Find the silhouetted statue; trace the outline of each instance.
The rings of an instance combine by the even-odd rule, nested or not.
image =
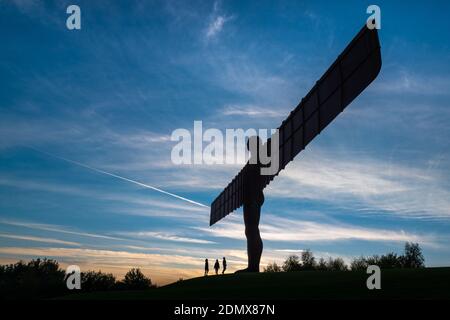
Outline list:
[[[225,257],[223,257],[223,260],[222,265],[223,267],[222,274],[226,273],[225,272],[227,267],[227,263]]]
[[[249,161],[214,200],[211,204],[210,227],[243,205],[243,212],[247,242],[248,266],[243,272],[259,272],[259,267],[263,246],[259,230],[260,213],[264,198],[263,189],[318,135],[377,77],[381,68],[381,54],[377,28],[370,29],[365,25],[359,32],[295,108],[279,126],[276,134],[272,135],[263,147],[268,149],[261,154],[270,154],[270,161],[275,166],[267,166],[261,175],[262,161],[265,167],[266,159],[261,159],[251,149],[252,157],[258,161]],[[259,140],[258,143],[249,143],[252,148],[262,145]]]
[[[207,276],[209,271],[209,264],[208,259],[205,259],[204,273],[205,271],[204,275]]]
[[[214,267],[216,275],[218,275],[218,271],[220,268],[220,266],[217,258],[216,261],[214,265]]]
[[[261,207],[264,202],[263,186],[261,182],[261,175],[260,173],[261,165],[259,157],[259,150],[261,146],[261,140],[257,137],[250,137],[247,143],[247,147],[250,152],[250,145],[258,146],[256,152],[252,152],[251,157],[256,157],[256,163],[249,162],[243,169],[243,213],[245,228],[245,233],[247,240],[248,267],[244,269],[236,272],[259,272],[259,266],[263,248],[263,243],[260,235],[259,228],[260,215]],[[251,140],[256,138],[256,143],[252,145]]]

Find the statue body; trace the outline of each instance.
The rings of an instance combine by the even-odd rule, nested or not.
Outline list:
[[[261,208],[264,202],[263,185],[261,177],[261,165],[258,156],[258,160],[255,164],[249,163],[243,171],[243,215],[245,227],[245,234],[247,242],[248,267],[240,272],[259,272],[259,266],[263,248],[263,243],[260,234],[259,227]]]

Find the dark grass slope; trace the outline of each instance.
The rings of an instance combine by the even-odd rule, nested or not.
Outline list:
[[[344,272],[306,271],[286,273],[232,274],[220,276],[213,276],[194,278],[155,289],[143,291],[126,291],[81,293],[68,296],[64,299],[173,299],[183,300],[198,299],[319,299],[450,299],[450,267],[443,268],[409,269],[392,269],[382,270],[381,282],[382,290],[367,290],[366,283],[368,275],[364,272]]]

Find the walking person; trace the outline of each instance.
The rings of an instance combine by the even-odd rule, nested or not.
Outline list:
[[[207,276],[209,271],[209,264],[208,259],[205,259],[204,273],[205,271],[204,275]]]
[[[222,274],[224,274],[226,270],[227,266],[227,263],[225,257],[223,257],[222,268],[223,266]]]
[[[214,267],[216,275],[218,275],[218,271],[220,268],[220,266],[217,258],[216,261],[214,265]]]

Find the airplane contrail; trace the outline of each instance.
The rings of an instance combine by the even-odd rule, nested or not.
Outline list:
[[[27,147],[36,151],[61,160],[71,163],[84,168],[116,178],[125,181],[138,185],[142,187],[156,191],[173,197],[184,201],[193,204],[197,205],[202,207],[209,208],[209,206],[203,204],[186,198],[169,192],[153,186],[134,180],[112,173],[84,164],[79,162],[59,156],[28,146]]]

